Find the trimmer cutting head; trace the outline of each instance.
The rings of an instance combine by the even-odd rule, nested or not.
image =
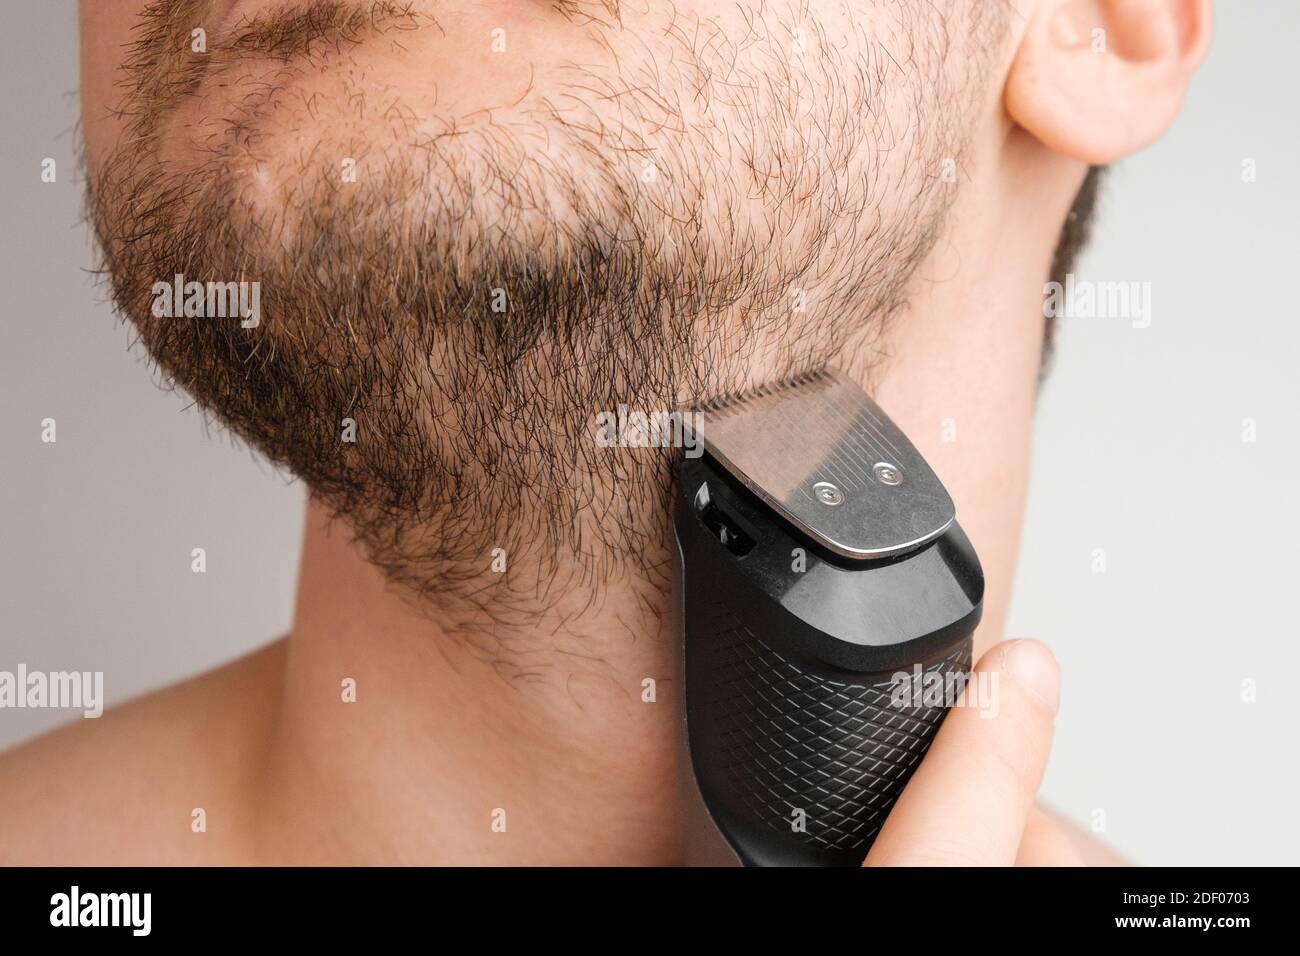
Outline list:
[[[713,822],[743,863],[751,864],[836,865],[860,863],[891,807],[922,756],[952,701],[906,692],[908,680],[949,682],[970,668],[971,636],[982,611],[983,579],[978,560],[954,518],[952,499],[914,446],[862,390],[841,373],[822,370],[701,410],[705,456],[680,464],[674,525],[678,549],[678,608],[684,643],[685,724],[695,781]]]
[[[955,520],[954,504],[940,481],[910,441],[859,386],[840,372],[824,369],[704,408],[703,439],[706,451],[735,478],[799,530],[837,554],[858,559],[887,557],[917,548],[943,534]]]

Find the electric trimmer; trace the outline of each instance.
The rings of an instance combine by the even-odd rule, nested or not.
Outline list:
[[[678,548],[677,601],[684,644],[685,716],[691,763],[700,794],[716,827],[745,865],[856,865],[861,863],[901,791],[922,758],[953,700],[934,688],[959,686],[971,666],[971,639],[982,608],[983,574],[971,544],[956,522],[952,499],[917,450],[863,390],[841,373],[821,370],[702,410],[703,455],[680,464],[674,522]]]

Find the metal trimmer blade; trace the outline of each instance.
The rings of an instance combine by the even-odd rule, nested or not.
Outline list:
[[[884,557],[911,550],[943,534],[956,518],[953,502],[941,482],[905,435],[858,385],[839,371],[823,370],[733,397],[703,409],[703,447],[732,475],[797,528],[835,552],[850,558]]]

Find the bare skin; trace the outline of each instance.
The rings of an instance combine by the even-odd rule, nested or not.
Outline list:
[[[322,864],[347,863],[676,864],[685,859],[676,800],[674,745],[676,650],[667,593],[650,598],[624,582],[538,608],[534,644],[519,644],[507,667],[450,623],[412,610],[318,502],[309,509],[292,633],[240,661],[35,740],[0,758],[0,864]],[[909,282],[908,304],[878,344],[883,361],[869,369],[846,349],[845,369],[870,388],[944,480],[983,563],[987,584],[985,615],[976,639],[982,668],[1012,665],[1001,717],[990,722],[955,712],[882,834],[867,863],[980,863],[1066,865],[1118,862],[1083,833],[1033,804],[1050,746],[1058,679],[1052,655],[1035,642],[1001,646],[1017,556],[1042,338],[1041,287],[1061,224],[1089,164],[1113,161],[1156,138],[1170,120],[1209,38],[1208,3],[1024,2],[971,143],[975,186],[962,191],[942,237]],[[86,47],[86,98],[107,84],[136,0],[104,0],[83,8],[83,27],[101,38]],[[120,132],[104,113],[87,109],[87,143],[92,165]],[[1097,21],[1110,29],[1110,54],[1080,53],[1068,26]],[[1100,69],[1113,90],[1134,89],[1122,107],[1101,96]],[[640,702],[641,680],[659,680],[657,703]],[[340,698],[343,680],[356,682],[356,703]],[[191,828],[196,807],[207,815],[203,833]],[[506,833],[491,828],[497,809],[506,812]],[[956,422],[958,441],[942,440],[948,421]]]

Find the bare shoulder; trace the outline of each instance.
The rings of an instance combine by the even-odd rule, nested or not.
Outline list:
[[[0,755],[0,865],[78,864],[83,865],[222,863],[239,860],[241,835],[247,832],[258,772],[274,720],[274,693],[284,657],[281,640],[235,662],[109,710],[99,718],[79,720]],[[195,810],[202,810],[208,832],[195,833]]]

